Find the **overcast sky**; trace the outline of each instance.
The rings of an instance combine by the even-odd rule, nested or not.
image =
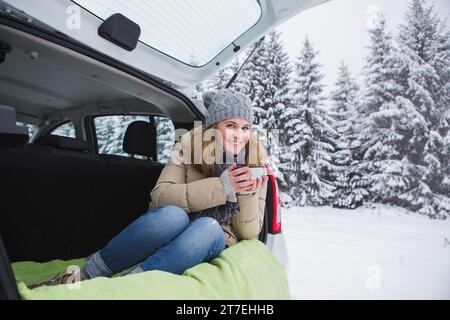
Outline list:
[[[374,14],[379,11],[386,15],[390,31],[396,32],[398,24],[403,22],[403,17],[408,5],[409,0],[331,0],[331,1],[302,13],[279,26],[278,30],[282,32],[286,48],[291,57],[297,56],[301,49],[303,40],[307,34],[320,53],[318,61],[323,65],[322,71],[326,77],[324,82],[327,86],[328,93],[332,85],[336,82],[337,68],[341,59],[346,61],[355,77],[359,76],[364,62],[364,58],[368,52],[366,48],[369,44],[369,37],[367,33],[367,28]],[[450,16],[450,0],[428,0],[427,4],[433,4],[441,17],[446,19],[449,26]]]

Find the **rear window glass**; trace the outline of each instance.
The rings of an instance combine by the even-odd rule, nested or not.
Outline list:
[[[135,116],[131,115],[129,116],[103,116],[95,118],[94,121],[97,138],[97,142],[100,154],[105,154],[125,156],[129,156],[123,149],[123,142],[127,128],[132,122],[139,121],[144,121],[149,122],[149,116]]]
[[[75,128],[73,122],[68,122],[64,124],[63,124],[55,129],[51,134],[65,137],[74,138],[76,137]]]
[[[261,8],[257,0],[176,0],[158,1],[136,0],[72,0],[77,4],[103,20],[116,13],[122,14],[139,25],[142,31],[140,41],[149,46],[188,65],[197,66],[203,66],[213,59],[228,46],[257,23],[261,16]]]
[[[168,117],[138,115],[116,115],[112,116],[100,116],[95,118],[94,121],[99,151],[99,154],[106,154],[124,156],[131,156],[123,151],[123,143],[126,131],[129,125],[134,122],[137,121],[153,122],[157,130],[157,161],[161,163],[167,163],[169,159],[171,150],[174,144],[175,138],[175,128],[172,121]],[[141,159],[146,159],[146,157],[136,155],[135,157]]]

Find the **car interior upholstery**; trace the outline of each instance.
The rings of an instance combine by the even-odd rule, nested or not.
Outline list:
[[[164,165],[154,161],[107,155],[97,155],[83,152],[83,148],[72,147],[77,144],[72,141],[67,149],[67,144],[53,143],[45,145],[20,143],[28,138],[26,132],[18,133],[16,129],[15,117],[11,117],[12,108],[0,107],[0,119],[10,119],[10,124],[2,120],[0,154],[0,168],[2,180],[2,200],[0,204],[1,219],[0,231],[11,261],[48,261],[54,259],[68,259],[85,256],[99,249],[121,230],[142,214],[147,211],[151,192]],[[156,135],[143,135],[136,141],[129,141],[138,135],[128,134],[125,138],[128,152],[138,155],[149,156],[139,151],[148,144],[156,145]],[[141,126],[137,131],[156,132]],[[79,142],[82,147],[84,142]]]

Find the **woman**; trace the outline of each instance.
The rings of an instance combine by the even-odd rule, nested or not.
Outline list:
[[[260,140],[251,130],[253,116],[250,100],[239,93],[227,89],[204,94],[203,99],[208,112],[204,126],[196,128],[181,136],[173,148],[170,159],[161,174],[151,194],[152,201],[148,212],[140,217],[109,242],[103,249],[89,256],[84,267],[76,274],[66,274],[61,277],[28,287],[35,288],[44,285],[54,285],[95,278],[100,276],[107,277],[134,266],[126,275],[151,270],[159,270],[179,274],[200,263],[209,261],[217,257],[226,246],[231,246],[244,239],[257,238],[263,225],[266,191],[268,178],[252,180],[249,166],[262,166],[266,163],[267,155]]]

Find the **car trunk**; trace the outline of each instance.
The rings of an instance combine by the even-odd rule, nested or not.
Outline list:
[[[3,242],[0,248],[1,261],[0,270],[0,281],[1,297],[10,298],[18,298],[14,280],[9,266],[9,262],[26,261],[44,262],[55,259],[68,259],[84,257],[103,247],[109,240],[147,210],[150,192],[154,186],[162,169],[162,165],[144,160],[107,156],[41,145],[31,144],[23,147],[0,149],[0,167],[3,187],[0,205],[0,232]],[[117,67],[125,73],[145,81],[162,91],[181,100],[191,113],[191,117],[202,120],[202,115],[185,96],[145,75],[67,38],[37,28],[10,18],[0,17],[1,25],[24,31],[70,50],[85,53],[91,58],[105,65]],[[272,223],[271,217],[272,205],[269,201],[263,231],[260,236],[260,240],[265,242]],[[176,126],[188,129],[192,123],[174,121]],[[11,98],[10,102],[25,100],[14,100],[10,96],[2,95],[2,99]],[[20,89],[20,83],[26,83],[26,79],[19,83],[16,89]],[[268,194],[268,199],[274,198]],[[18,105],[17,110],[22,111]]]

